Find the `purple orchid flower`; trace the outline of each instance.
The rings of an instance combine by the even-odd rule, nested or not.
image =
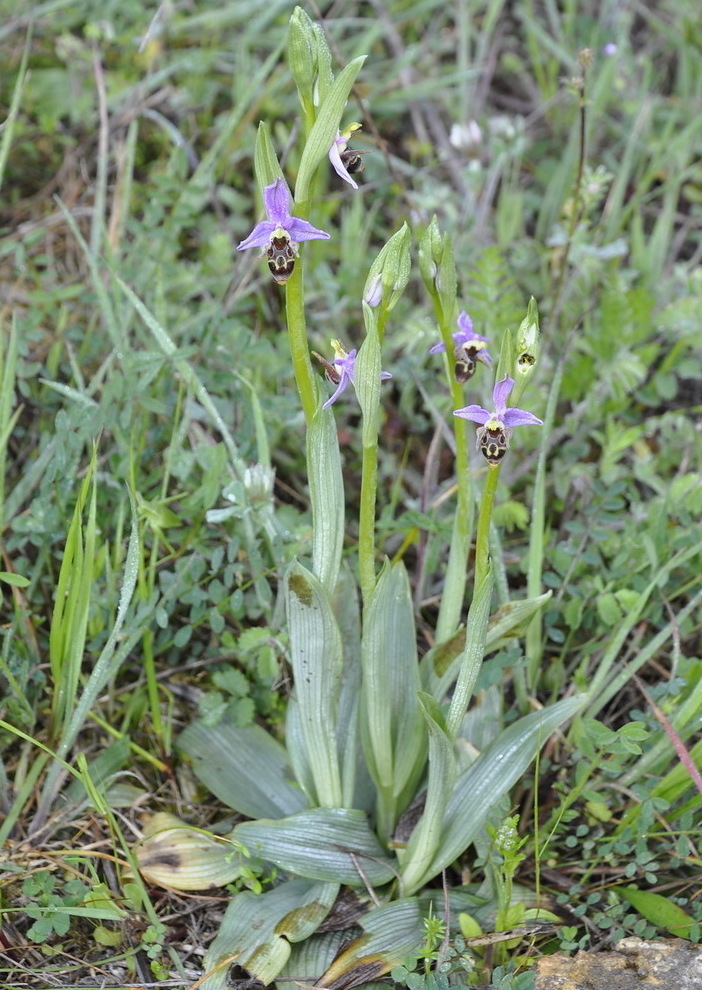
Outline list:
[[[457,321],[458,330],[452,333],[454,344],[455,376],[458,383],[463,384],[472,377],[476,369],[476,361],[480,361],[489,367],[492,365],[492,358],[487,349],[488,338],[475,333],[472,320],[465,310],[460,312]],[[433,354],[445,351],[447,346],[441,341],[430,348],[429,353]]]
[[[342,132],[338,132],[329,151],[328,156],[333,168],[342,179],[351,185],[355,189],[359,189],[356,181],[351,177],[352,173],[362,172],[364,168],[361,156],[368,153],[367,151],[359,151],[348,149],[348,144],[354,132],[360,129],[361,125],[357,123],[352,123]]]
[[[333,364],[314,352],[315,356],[319,359],[325,369],[327,379],[337,387],[334,392],[323,404],[322,409],[327,409],[336,401],[349,385],[354,382],[355,374],[355,365],[357,353],[356,347],[348,352],[338,340],[333,340],[332,343],[335,353]],[[381,382],[390,379],[393,375],[382,370],[380,376]]]
[[[330,235],[314,226],[306,220],[290,215],[291,198],[284,180],[279,177],[275,182],[265,187],[263,196],[264,204],[268,219],[257,223],[248,237],[237,245],[238,251],[259,247],[268,255],[269,268],[276,281],[283,283],[287,281],[292,273],[298,252],[298,242],[316,239],[328,239]]]
[[[502,380],[496,383],[493,390],[494,411],[490,412],[476,404],[469,405],[461,409],[454,411],[454,415],[477,423],[484,428],[477,431],[477,446],[492,466],[499,464],[508,449],[510,434],[513,427],[524,425],[543,425],[543,421],[528,411],[515,407],[508,408],[506,404],[514,385],[514,379],[506,375]]]

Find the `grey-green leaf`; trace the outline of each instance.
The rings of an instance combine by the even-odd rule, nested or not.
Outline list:
[[[342,650],[340,633],[331,606],[330,597],[318,579],[299,563],[293,562],[286,576],[284,593],[290,640],[290,658],[293,671],[301,735],[304,742],[306,759],[314,783],[317,804],[323,807],[339,807],[342,803],[341,779],[336,744],[337,716],[342,670]],[[289,746],[298,745],[298,735],[288,741]]]
[[[228,806],[248,817],[283,817],[303,809],[308,805],[305,796],[294,780],[285,748],[260,726],[235,727],[226,723],[209,728],[197,720],[182,732],[177,743],[179,750],[191,759],[196,775],[211,792]]]
[[[228,985],[227,976],[230,962],[235,961],[263,983],[268,984],[279,974],[290,954],[291,943],[299,942],[309,937],[326,917],[338,894],[339,885],[320,883],[298,878],[258,895],[246,891],[237,895],[229,904],[216,937],[205,955],[204,964],[207,974],[201,985],[201,990],[223,990]]]
[[[368,912],[360,922],[363,933],[344,949],[315,985],[333,990],[342,990],[379,979],[419,948],[422,940],[422,921],[417,900],[410,898],[395,901]]]
[[[540,748],[557,727],[576,713],[586,701],[586,696],[581,695],[563,700],[546,709],[523,717],[502,732],[457,780],[444,817],[442,842],[433,862],[424,875],[412,886],[407,887],[408,894],[415,891],[460,856],[483,828],[492,807],[516,782],[524,773]]]
[[[370,827],[365,813],[354,809],[329,809],[315,808],[278,820],[264,820],[240,823],[231,833],[234,840],[244,845],[250,854],[264,859],[291,873],[317,880],[336,881],[351,886],[363,886],[364,878],[374,886],[387,883],[395,877],[394,861],[388,856]]]

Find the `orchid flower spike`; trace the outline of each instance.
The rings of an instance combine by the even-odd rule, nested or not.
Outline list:
[[[332,340],[335,356],[332,364],[316,352],[312,352],[325,369],[325,376],[330,383],[336,386],[334,393],[327,399],[321,408],[326,410],[334,403],[350,384],[354,383],[357,348],[348,352],[339,340]],[[380,376],[381,382],[390,379],[393,375],[382,370]]]
[[[328,154],[330,162],[337,174],[354,188],[359,189],[356,181],[352,178],[352,174],[362,172],[364,168],[361,156],[370,152],[348,149],[348,144],[354,132],[360,129],[362,125],[357,123],[352,123],[342,132],[338,132]]]
[[[514,385],[514,379],[506,375],[502,380],[496,383],[493,390],[494,411],[490,412],[476,404],[454,411],[454,415],[480,424],[483,428],[477,431],[476,444],[491,466],[497,466],[503,458],[509,446],[509,438],[513,427],[524,425],[543,425],[543,421],[528,411],[514,407],[507,408],[506,403]]]
[[[306,220],[292,216],[290,212],[291,197],[284,180],[279,177],[271,184],[266,186],[263,193],[264,205],[268,219],[257,223],[250,234],[237,247],[238,251],[259,247],[268,257],[268,266],[276,282],[283,284],[291,277],[298,254],[298,242],[316,239],[328,239],[330,235],[314,226]]]
[[[473,322],[465,310],[460,312],[457,322],[458,330],[453,332],[455,365],[454,372],[456,380],[459,384],[463,384],[473,376],[477,366],[475,361],[480,361],[489,367],[492,363],[492,358],[487,349],[488,338],[475,333],[473,329]],[[429,354],[446,351],[446,344],[442,341],[430,347]]]

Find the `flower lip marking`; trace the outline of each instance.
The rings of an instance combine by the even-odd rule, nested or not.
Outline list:
[[[491,466],[495,466],[501,462],[508,448],[512,428],[523,425],[543,425],[543,421],[528,411],[515,407],[507,407],[506,403],[514,385],[514,379],[507,376],[496,383],[493,390],[494,411],[490,412],[476,403],[454,411],[454,415],[476,422],[484,428],[477,431],[476,441],[477,445]]]
[[[316,239],[328,239],[330,235],[305,220],[291,215],[290,211],[291,197],[283,179],[279,177],[271,184],[265,187],[263,195],[267,219],[257,223],[247,238],[240,242],[236,249],[240,251],[258,247],[267,255],[269,268],[276,281],[282,284],[288,280],[293,271],[299,242]]]

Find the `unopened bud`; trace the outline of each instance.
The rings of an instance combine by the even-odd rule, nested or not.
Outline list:
[[[408,282],[411,268],[410,251],[410,231],[406,222],[390,239],[381,250],[371,266],[365,285],[363,298],[371,307],[381,305],[386,312],[390,312],[398,301]]]

